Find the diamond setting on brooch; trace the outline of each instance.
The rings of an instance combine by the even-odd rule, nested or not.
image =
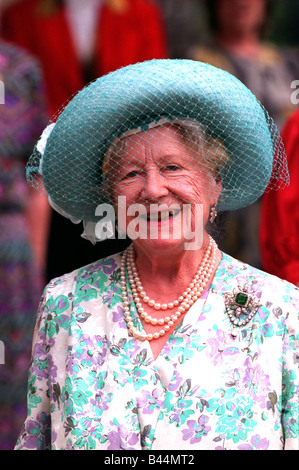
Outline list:
[[[227,314],[230,321],[232,325],[231,336],[236,337],[239,332],[239,328],[249,323],[256,313],[259,307],[261,306],[257,297],[256,292],[253,288],[247,284],[242,287],[239,284],[232,292],[224,294],[225,304]]]

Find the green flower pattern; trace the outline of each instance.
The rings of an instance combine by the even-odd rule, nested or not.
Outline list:
[[[154,360],[149,343],[136,340],[129,336],[124,319],[120,286],[120,267],[121,253],[97,262],[54,280],[45,289],[38,311],[28,389],[28,415],[15,449],[68,449],[149,450],[162,449],[265,450],[298,449],[298,327],[299,293],[295,286],[243,264],[224,254],[210,289],[191,308],[166,343],[158,358]],[[224,294],[247,283],[254,286],[261,305],[252,320],[240,329],[237,338],[230,335],[231,327],[224,305]]]

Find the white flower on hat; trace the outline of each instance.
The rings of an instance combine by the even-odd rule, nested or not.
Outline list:
[[[46,147],[47,141],[55,125],[55,123],[51,123],[45,128],[36,146],[37,150],[42,154],[40,155],[44,155],[44,152]]]
[[[40,161],[39,164],[39,174],[42,175],[42,165],[43,157],[48,139],[53,130],[55,123],[51,123],[45,128],[39,140],[36,145],[36,148],[41,155]]]

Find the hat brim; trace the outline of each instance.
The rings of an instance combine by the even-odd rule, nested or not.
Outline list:
[[[179,60],[168,59],[149,61],[132,65],[118,70],[96,80],[76,95],[60,115],[48,140],[42,162],[42,172],[45,188],[54,202],[66,212],[76,218],[86,220],[96,220],[95,210],[98,205],[106,201],[104,192],[101,167],[105,153],[113,140],[128,130],[162,118],[177,119],[187,118],[195,120],[204,126],[207,132],[223,142],[230,157],[230,165],[222,174],[222,192],[220,196],[217,209],[221,211],[237,209],[251,204],[263,194],[271,176],[273,157],[273,146],[265,111],[253,94],[236,78],[230,74],[213,66],[190,60]]]

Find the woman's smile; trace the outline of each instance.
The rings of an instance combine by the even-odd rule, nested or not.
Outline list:
[[[181,209],[171,210],[164,210],[158,211],[152,210],[150,207],[150,211],[145,215],[141,215],[141,218],[145,220],[149,223],[155,223],[159,225],[160,225],[166,222],[170,222],[181,213]]]

